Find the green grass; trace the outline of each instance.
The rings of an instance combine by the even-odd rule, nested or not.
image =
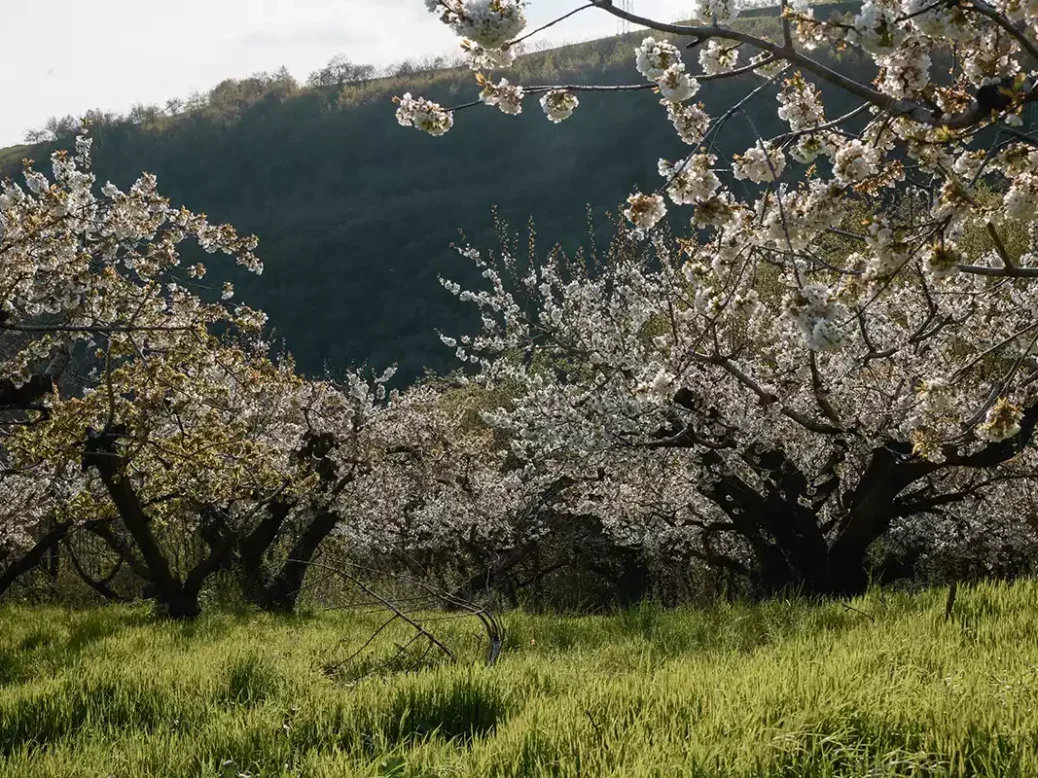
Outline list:
[[[0,778],[234,776],[501,776],[771,776],[783,778],[893,776],[1038,776],[1038,582],[988,584],[961,590],[952,621],[943,621],[944,592],[872,595],[851,604],[872,617],[832,604],[773,603],[666,612],[647,606],[612,616],[560,617],[508,614],[506,647],[496,668],[480,666],[483,647],[476,625],[462,621],[429,621],[460,655],[457,666],[426,659],[418,672],[381,664],[409,634],[401,629],[335,674],[324,668],[352,654],[384,618],[378,614],[325,613],[288,618],[215,612],[194,624],[156,623],[143,608],[117,607],[81,612],[13,607],[0,609]]]

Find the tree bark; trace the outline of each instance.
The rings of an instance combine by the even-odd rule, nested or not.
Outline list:
[[[979,469],[994,467],[1012,458],[1029,444],[1038,423],[1038,404],[1025,409],[1019,434],[1010,439],[990,444],[968,456],[960,456],[952,449],[945,450],[945,461],[938,463],[917,458],[907,442],[890,442],[874,450],[864,473],[852,492],[844,496],[847,504],[833,539],[828,542],[817,513],[824,501],[810,505],[807,481],[781,451],[747,452],[744,458],[763,478],[766,487],[761,493],[733,474],[724,475],[701,491],[731,519],[729,527],[750,545],[755,563],[751,578],[764,596],[793,591],[810,596],[850,597],[863,593],[869,584],[868,555],[870,546],[887,532],[894,517],[919,512],[915,501],[899,498],[907,487],[937,472],[954,467]],[[719,466],[721,458],[710,451],[703,459]],[[937,493],[928,502],[939,505],[947,495]]]
[[[117,455],[111,454],[106,457],[99,457],[102,461],[98,463],[97,468],[113,502],[139,551],[149,574],[149,579],[154,587],[155,598],[165,606],[170,617],[176,619],[193,619],[199,615],[200,609],[197,598],[197,592],[192,596],[173,572],[151,529],[149,517],[145,513],[131,485],[119,471]]]
[[[237,545],[239,567],[238,572],[243,596],[248,601],[265,610],[270,609],[268,586],[271,586],[263,567],[265,555],[274,543],[292,508],[290,503],[278,501],[270,505],[268,513],[252,532],[239,539]]]
[[[49,551],[64,539],[73,526],[73,522],[67,521],[56,525],[35,542],[33,547],[16,559],[2,571],[0,571],[0,597],[21,576],[29,572],[44,561]]]
[[[266,597],[269,610],[280,612],[290,612],[295,608],[306,573],[320,545],[336,527],[340,519],[338,513],[327,511],[319,514],[312,520],[290,549],[289,557],[267,589]]]

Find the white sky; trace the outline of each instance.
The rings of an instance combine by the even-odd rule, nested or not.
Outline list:
[[[285,66],[301,81],[335,54],[346,54],[352,61],[379,64],[450,52],[456,44],[450,31],[425,10],[424,0],[94,0],[86,6],[78,0],[0,0],[0,147],[19,143],[28,129],[41,127],[49,116],[80,115],[93,108],[124,114],[135,102],[164,104],[167,99],[209,89],[224,79]],[[590,8],[533,39],[566,42],[613,34],[617,19],[600,10]],[[637,13],[669,21],[686,15],[690,0],[633,0]],[[584,4],[584,0],[532,0],[526,15],[534,27]]]

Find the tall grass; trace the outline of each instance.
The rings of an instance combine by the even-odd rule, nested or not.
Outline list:
[[[118,778],[200,776],[456,776],[478,778],[533,776],[711,776],[792,778],[890,776],[1038,776],[1038,583],[1013,584],[983,584],[960,592],[952,620],[943,621],[943,592],[868,595],[850,605],[773,602],[760,605],[721,605],[705,611],[663,611],[648,605],[612,616],[569,618],[510,613],[505,650],[497,667],[482,667],[483,648],[475,626],[458,621],[430,622],[460,655],[458,665],[435,664],[410,673],[382,663],[409,634],[391,631],[360,673],[328,672],[328,667],[357,649],[383,619],[377,614],[324,613],[292,617],[214,614],[187,625],[154,622],[143,608],[117,607],[74,613],[54,609],[0,608],[0,778]]]

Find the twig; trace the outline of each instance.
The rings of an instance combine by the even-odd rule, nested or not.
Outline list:
[[[609,745],[605,740],[600,727],[594,718],[590,710],[591,709],[585,709],[585,713],[592,726],[599,741],[604,750],[609,750]]]
[[[872,615],[866,612],[856,608],[848,604],[840,602],[840,604],[844,609],[855,612],[867,618],[871,621],[875,622],[875,617]]]
[[[376,630],[369,637],[356,651],[345,659],[330,665],[326,665],[324,669],[326,673],[332,673],[355,658],[369,646],[381,632],[397,619],[398,615],[394,614]]]
[[[431,633],[426,630],[420,623],[410,618],[390,601],[375,592],[357,578],[338,568],[313,561],[293,559],[291,561],[325,569],[356,585],[367,595],[378,601],[397,616],[406,622],[422,636],[429,640],[431,644],[435,645],[453,662],[457,662],[457,658],[452,651]]]
[[[537,28],[522,36],[511,41],[506,45],[510,48],[547,29],[582,11],[597,6],[593,1],[588,3],[573,10]]]

